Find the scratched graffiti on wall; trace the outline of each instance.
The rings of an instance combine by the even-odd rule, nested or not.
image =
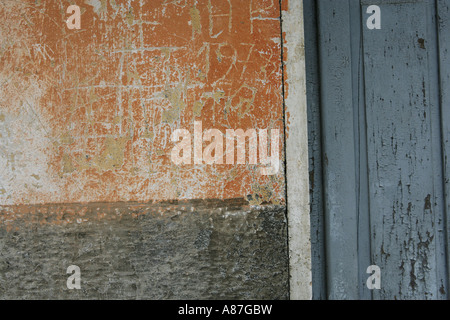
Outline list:
[[[247,159],[244,165],[237,161],[218,166],[203,163],[177,165],[171,159],[171,152],[176,144],[170,138],[176,129],[186,129],[192,132],[196,121],[202,121],[204,128],[214,128],[222,132],[229,130],[283,130],[283,106],[279,0],[178,0],[138,1],[102,0],[68,1],[11,0],[0,2],[0,85],[0,205],[47,203],[137,201],[210,198],[217,199],[246,198],[251,204],[284,203],[284,177],[282,169],[273,175],[261,175],[259,167]],[[74,3],[80,8],[79,21],[72,19],[73,28],[68,27],[70,15],[66,10]],[[280,152],[284,148],[280,137]]]

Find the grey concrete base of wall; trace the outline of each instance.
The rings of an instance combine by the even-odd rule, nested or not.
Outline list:
[[[286,209],[282,206],[249,207],[241,200],[224,201],[198,201],[157,204],[144,204],[134,203],[53,205],[9,207],[0,207],[1,216],[5,222],[12,211],[18,219],[1,224],[0,233],[0,298],[5,299],[289,299],[289,264],[288,255]],[[81,289],[67,289],[67,280],[70,275],[65,272],[70,265],[77,265],[81,271]]]

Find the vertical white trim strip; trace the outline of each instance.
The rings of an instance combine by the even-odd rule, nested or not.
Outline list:
[[[288,11],[282,11],[282,30],[284,34],[284,50],[287,54],[287,61],[285,61],[285,98],[286,112],[285,116],[287,132],[286,148],[287,192],[287,200],[289,228],[290,282],[290,295],[292,300],[312,300],[311,244],[310,237],[310,214],[308,153],[307,109],[304,36],[303,13],[303,0],[288,0]]]

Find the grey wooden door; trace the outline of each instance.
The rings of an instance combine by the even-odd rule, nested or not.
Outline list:
[[[449,0],[305,0],[305,24],[307,56],[311,183],[314,298],[336,299],[448,299],[449,254],[448,249],[449,178],[450,96],[450,25]],[[370,290],[366,284],[368,278],[367,267],[377,265],[381,271],[381,289]],[[375,4],[381,9],[381,29],[369,29],[366,23],[371,15],[366,9]]]

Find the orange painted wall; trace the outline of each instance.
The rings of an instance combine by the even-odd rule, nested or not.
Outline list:
[[[0,205],[89,202],[148,201],[213,198],[218,199],[245,198],[253,205],[264,202],[284,203],[284,169],[274,176],[261,176],[259,165],[174,165],[170,158],[170,153],[175,144],[169,139],[174,129],[188,129],[192,134],[194,121],[203,121],[203,129],[218,129],[225,133],[226,129],[283,129],[283,104],[280,35],[279,0],[151,0],[143,1],[101,0],[70,1],[48,0],[11,0],[0,2]],[[70,16],[65,11],[71,3],[81,7],[81,30],[68,30],[65,20]]]

